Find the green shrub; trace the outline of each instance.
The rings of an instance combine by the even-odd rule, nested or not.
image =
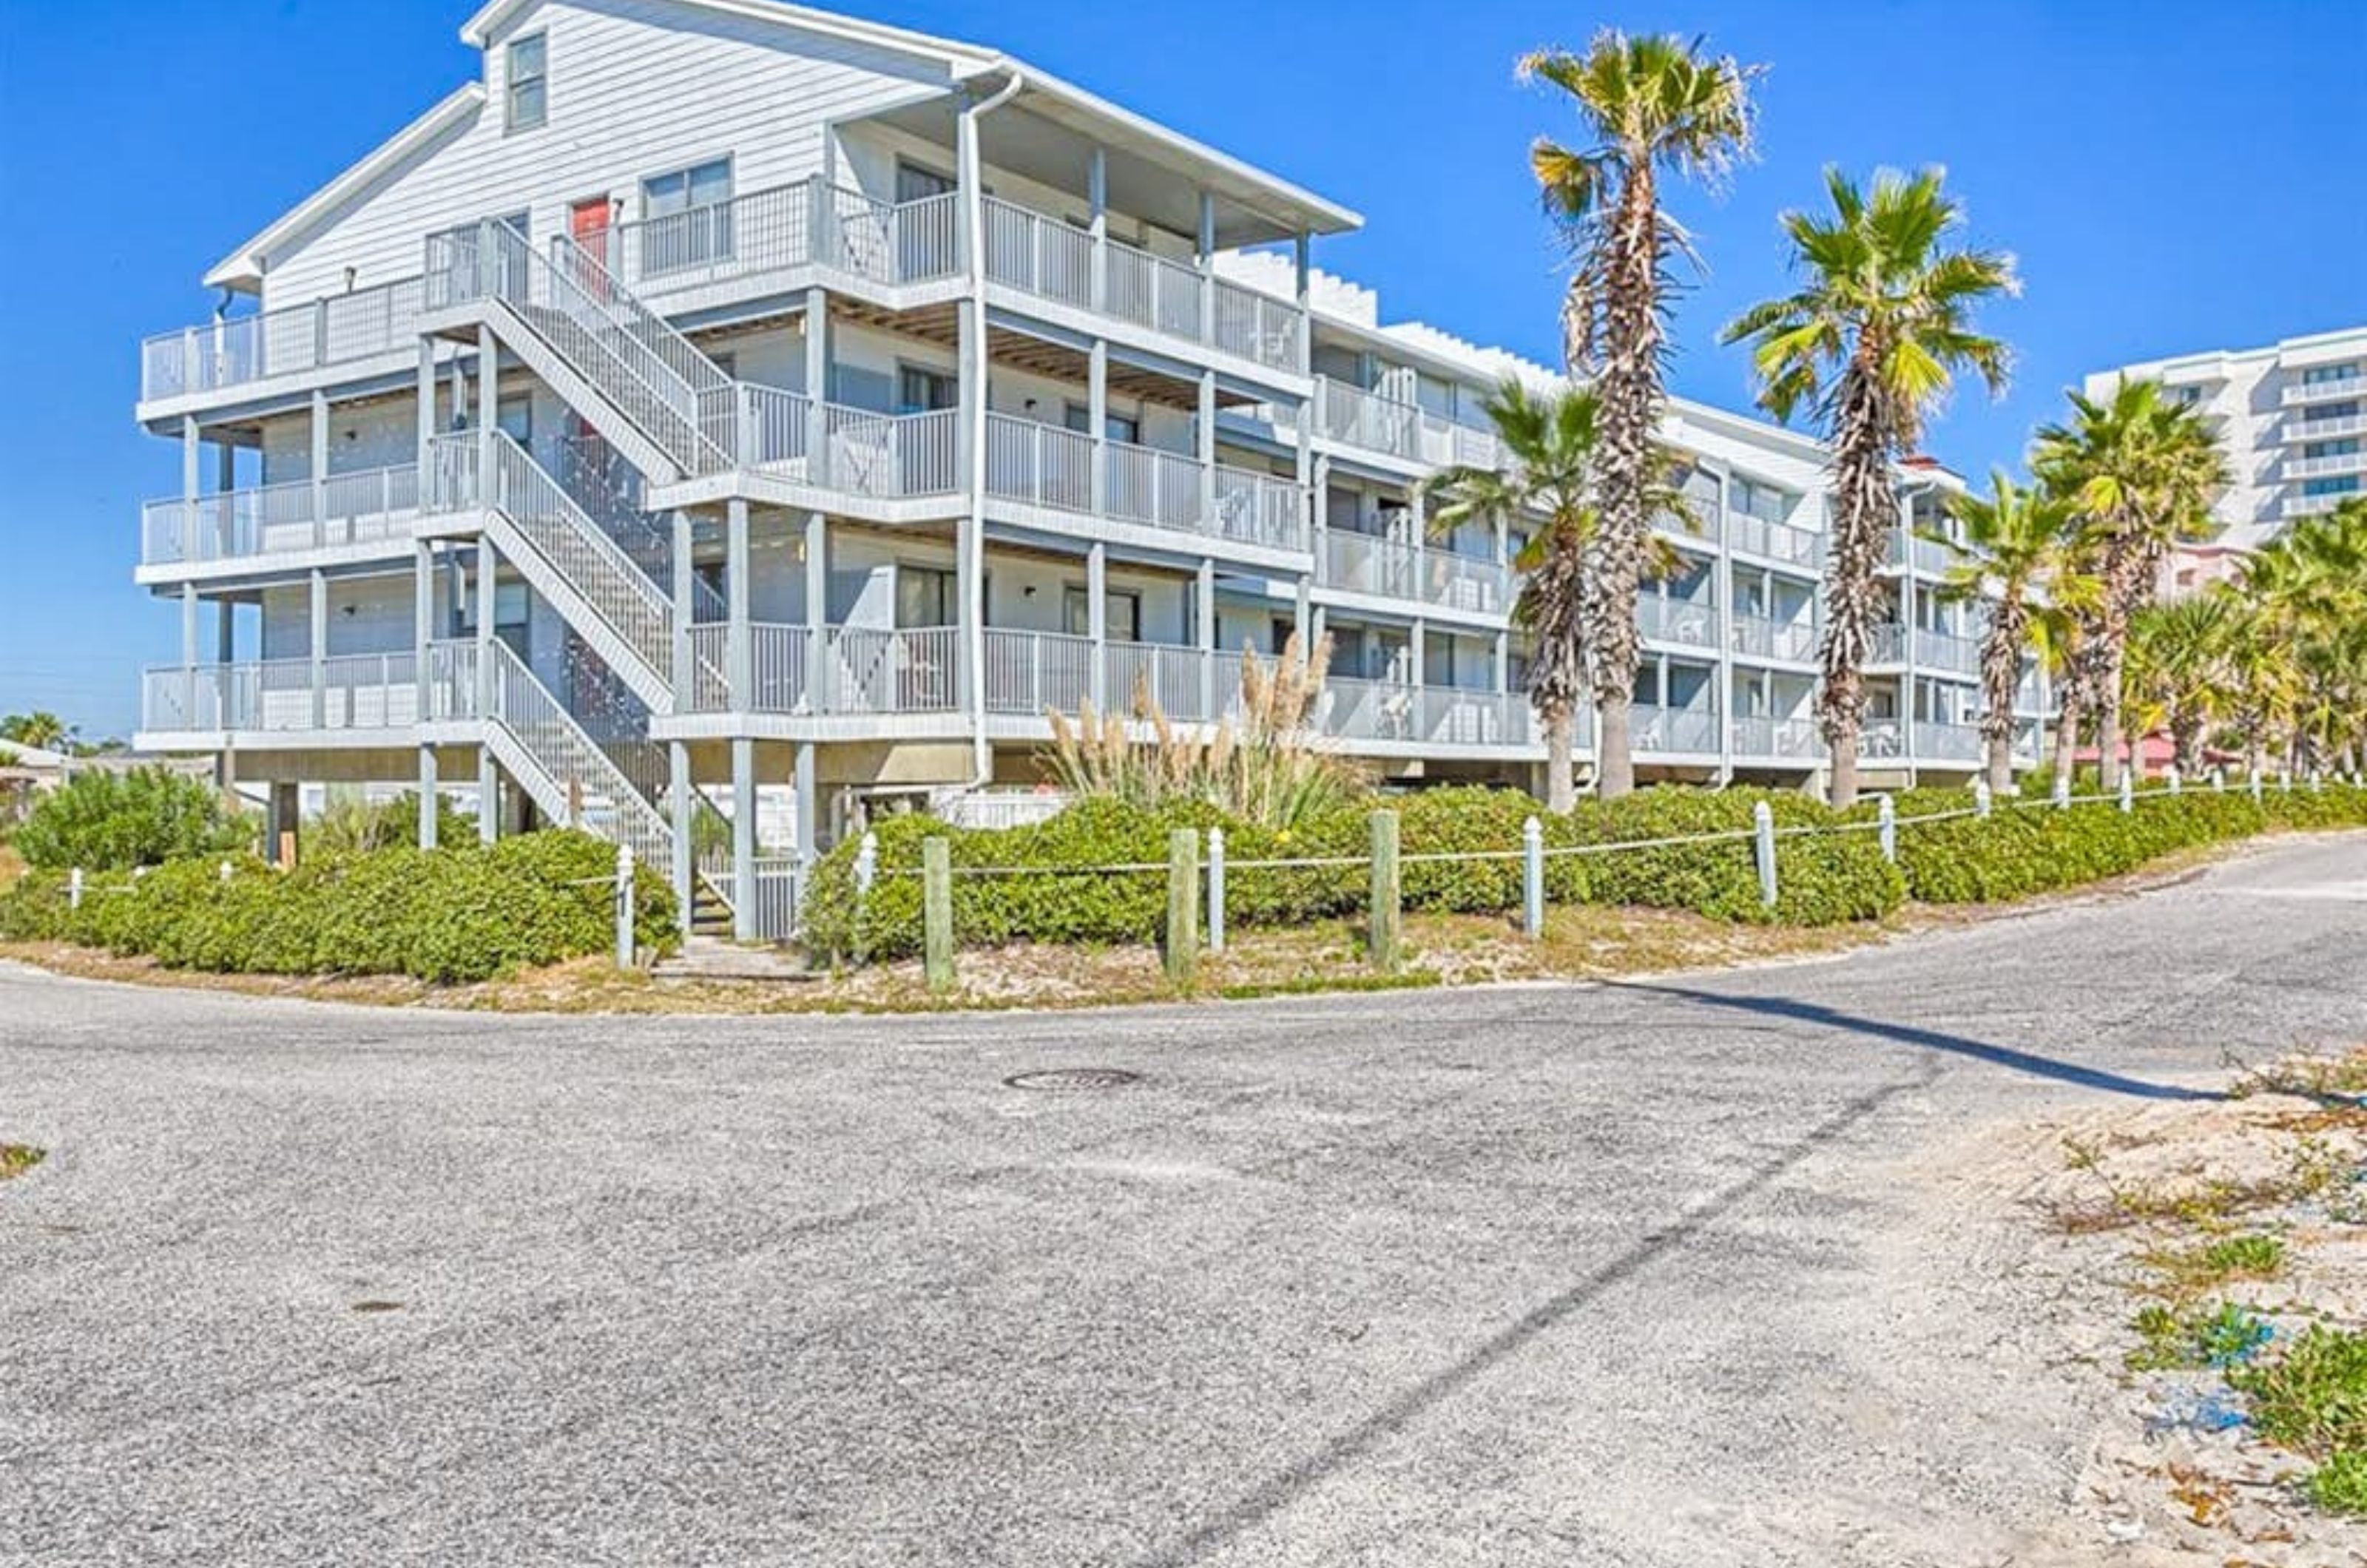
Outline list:
[[[1569,822],[1576,842],[1629,842],[1711,834],[1744,835],[1712,843],[1674,845],[1588,856],[1591,902],[1689,909],[1716,918],[1813,925],[1878,917],[1897,907],[1903,886],[1870,832],[1784,833],[1785,829],[1829,829],[1840,821],[1827,807],[1803,795],[1789,792],[1716,791],[1667,786],[1640,791],[1613,802],[1581,802]],[[1777,829],[1778,904],[1772,912],[1762,905],[1751,832],[1758,800],[1768,800]]]
[[[68,908],[64,874],[36,871],[0,898],[0,938],[67,941],[153,957],[169,966],[216,972],[404,975],[436,982],[462,982],[611,949],[614,847],[577,832],[548,831],[517,836],[486,848],[470,840],[431,852],[405,846],[345,856],[321,855],[283,874],[248,857],[176,861],[144,872],[93,877],[79,911]],[[643,866],[636,872],[636,928],[639,945],[663,951],[675,936],[675,902],[661,874]]]
[[[303,844],[307,854],[347,855],[417,843],[420,797],[414,789],[376,805],[359,798],[332,799],[308,828]],[[477,822],[439,792],[436,803],[438,844],[456,844],[477,834]]]
[[[29,866],[41,869],[123,870],[180,858],[234,852],[252,846],[254,824],[229,806],[213,785],[156,766],[121,773],[93,771],[77,773],[60,788],[41,797],[13,834],[15,846]]]

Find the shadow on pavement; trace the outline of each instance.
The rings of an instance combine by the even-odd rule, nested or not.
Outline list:
[[[1862,1016],[1788,998],[1727,995],[1662,984],[1613,982],[1617,990],[1668,996],[1709,1006],[1742,1010],[1963,1056],[2075,1086],[2140,1099],[2178,1101],[2214,1101],[2226,1098],[2220,1092],[2155,1083],[1943,1032]]]

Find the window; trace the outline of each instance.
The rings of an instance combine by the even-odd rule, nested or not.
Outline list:
[[[1105,593],[1106,637],[1113,642],[1139,642],[1140,595],[1138,592],[1112,590]],[[1073,584],[1065,587],[1063,602],[1063,631],[1069,636],[1090,637],[1090,604],[1087,587]]]
[[[923,367],[906,365],[899,367],[897,381],[897,413],[933,412],[956,408],[958,402],[958,378],[953,374]]]
[[[1104,415],[1104,435],[1107,440],[1138,446],[1141,444],[1140,421],[1138,415],[1123,414],[1112,410]],[[1063,423],[1069,430],[1083,434],[1090,432],[1090,405],[1070,400],[1065,407]]]
[[[2361,412],[2361,405],[2354,400],[2341,400],[2315,405],[2303,410],[2302,422],[2305,427],[2316,421],[2353,417]]]
[[[2335,440],[2305,443],[2302,456],[2307,459],[2352,455],[2361,450],[2357,438],[2343,438]]]
[[[925,628],[958,625],[956,573],[947,570],[899,563],[896,573],[896,624],[899,628]]]
[[[2302,376],[2304,385],[2316,386],[2357,379],[2361,373],[2359,366],[2346,364],[2305,367]]]
[[[645,178],[640,187],[644,226],[641,231],[642,266],[647,276],[730,259],[732,254],[732,164],[728,157]]]
[[[523,447],[530,449],[532,443],[532,400],[529,394],[521,393],[503,396],[497,403],[496,421],[498,428]]]
[[[2303,488],[2303,495],[2307,496],[2346,495],[2360,491],[2361,485],[2360,475],[2305,479]]]
[[[896,165],[894,199],[899,205],[952,192],[957,186],[953,176],[926,166],[915,164],[900,160]]]
[[[513,40],[507,48],[505,80],[505,130],[511,133],[542,127],[547,118],[547,36],[538,33]]]

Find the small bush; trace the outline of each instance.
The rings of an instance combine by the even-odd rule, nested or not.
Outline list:
[[[69,908],[63,874],[36,872],[0,898],[0,938],[73,941],[126,955],[148,955],[171,967],[225,973],[404,975],[434,982],[463,982],[611,949],[614,847],[578,832],[549,831],[516,836],[487,848],[470,840],[435,851],[401,847],[346,856],[319,856],[283,874],[248,857],[176,861],[143,873],[93,879],[79,910]],[[637,942],[654,951],[670,946],[675,932],[675,902],[661,874],[642,866],[636,883]]]
[[[178,858],[236,852],[253,845],[254,824],[226,803],[221,793],[208,784],[156,766],[120,773],[92,771],[80,773],[40,799],[13,833],[15,846],[28,864],[37,869],[125,870]]]
[[[2325,1463],[2310,1475],[2305,1487],[2312,1502],[2327,1512],[2355,1515],[2367,1514],[2367,1449],[2347,1448],[2335,1450]]]
[[[420,797],[415,790],[407,791],[388,801],[375,805],[358,798],[332,800],[309,828],[304,843],[308,854],[349,855],[417,843]],[[476,819],[459,811],[440,791],[436,796],[437,843],[453,845],[477,833]]]
[[[2253,1420],[2258,1430],[2270,1440],[2316,1457],[2345,1450],[2367,1450],[2367,1336],[2313,1325],[2276,1359],[2234,1370],[2228,1379],[2231,1386],[2251,1397]]]

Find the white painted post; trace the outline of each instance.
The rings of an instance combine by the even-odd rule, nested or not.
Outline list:
[[[2067,778],[2058,776],[2055,781],[2053,794],[2053,804],[2058,809],[2067,809],[2071,801],[2071,789],[2070,781]]]
[[[1990,816],[1993,808],[1992,792],[1985,779],[1976,779],[1973,785],[1976,817],[1984,819]]]
[[[2248,794],[2256,804],[2262,799],[2262,781],[2260,773],[2256,770],[2248,769]]]
[[[1897,816],[1894,797],[1887,794],[1879,797],[1877,809],[1879,842],[1886,860],[1893,863],[1897,863]]]
[[[232,863],[226,859],[220,863],[218,869],[219,880],[224,884],[231,882],[233,876],[233,871]]]
[[[1754,805],[1755,847],[1762,905],[1772,908],[1777,904],[1778,897],[1775,835],[1772,809],[1767,801],[1761,800]]]
[[[1532,941],[1541,938],[1544,927],[1546,897],[1543,833],[1540,819],[1533,815],[1526,818],[1523,830],[1523,902],[1524,932]]]
[[[78,910],[82,903],[85,887],[85,874],[83,869],[78,866],[71,869],[68,885],[68,899],[70,910]]]
[[[629,844],[620,843],[617,851],[615,903],[615,919],[617,967],[629,970],[635,964],[635,869],[634,853]]]
[[[2225,793],[2226,781],[2225,766],[2214,767],[2212,773],[2212,787],[2215,793]]]
[[[2124,769],[2120,775],[2118,792],[2118,808],[2124,813],[2133,813],[2135,803],[2134,769]]]
[[[2177,767],[2173,765],[2166,770],[2165,778],[2169,793],[2174,796],[2181,793],[2182,785],[2181,776]]]
[[[860,841],[855,867],[855,877],[859,898],[867,897],[877,878],[878,851],[878,842],[875,832],[866,831]]]
[[[2323,793],[2324,784],[2322,772],[2314,768],[2310,774],[2309,784],[2310,791],[2314,795]]]
[[[1225,907],[1226,896],[1226,841],[1222,828],[1211,828],[1208,832],[1206,874],[1207,901],[1206,934],[1208,951],[1217,954],[1224,952],[1226,940]]]
[[[2279,788],[2281,793],[2290,794],[2292,790],[2292,777],[2289,770],[2281,770],[2279,775]]]

